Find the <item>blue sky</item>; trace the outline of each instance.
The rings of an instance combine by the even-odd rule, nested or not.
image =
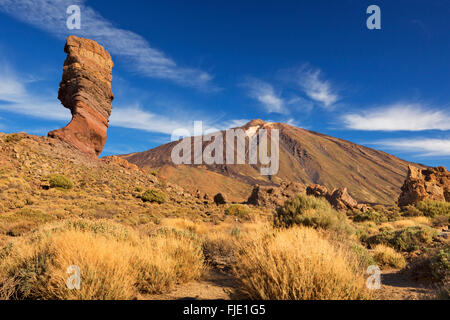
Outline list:
[[[448,19],[450,15],[450,0],[418,1],[297,1],[220,1],[164,1],[0,0],[0,131],[7,132],[25,131],[32,134],[45,135],[50,130],[61,127],[70,120],[70,112],[61,106],[56,96],[62,72],[64,39],[71,33],[101,42],[111,54],[115,63],[113,86],[115,97],[107,142],[103,155],[143,151],[169,141],[171,132],[179,127],[191,129],[194,121],[202,120],[206,127],[221,129],[239,125],[256,118],[287,123],[327,134],[388,152],[405,159],[434,166],[441,165],[450,166],[450,29]],[[81,7],[81,30],[67,30],[66,25],[66,7],[75,3]],[[366,9],[373,3],[381,8],[381,30],[368,30],[366,26]]]

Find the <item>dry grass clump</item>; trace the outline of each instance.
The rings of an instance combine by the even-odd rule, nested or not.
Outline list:
[[[378,265],[385,266],[402,269],[407,265],[405,258],[401,254],[397,252],[392,248],[382,244],[378,244],[373,249],[373,256]]]
[[[277,231],[271,234],[259,234],[249,241],[240,242],[237,260],[234,271],[241,284],[243,292],[253,299],[293,300],[352,299],[364,299],[369,297],[365,287],[364,272],[355,253],[348,248],[333,244],[324,234],[311,228],[299,227]]]
[[[179,236],[157,234],[150,237],[139,235],[131,229],[109,222],[92,222],[81,220],[77,220],[46,227],[4,248],[0,262],[0,290],[7,288],[10,296],[20,299],[56,299],[60,300],[75,299],[134,299],[141,293],[160,293],[169,289],[176,284],[199,277],[203,267],[203,256],[200,247],[189,239]],[[68,278],[67,269],[71,265],[79,266],[81,273],[81,290],[68,290],[66,283]]]
[[[250,208],[246,205],[238,204],[232,204],[232,205],[228,207],[225,211],[225,215],[228,215],[233,216],[240,219],[248,221],[252,220],[254,218],[254,214]]]
[[[199,235],[203,235],[207,233],[211,230],[211,226],[205,223],[199,222],[195,222],[191,220],[184,218],[165,218],[161,220],[160,225],[164,227],[177,229],[179,230],[183,230],[198,234]]]

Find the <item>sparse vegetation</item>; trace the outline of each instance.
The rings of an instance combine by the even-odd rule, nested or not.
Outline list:
[[[16,143],[22,140],[25,136],[23,134],[19,134],[16,133],[12,134],[8,134],[4,139],[5,142],[8,143]]]

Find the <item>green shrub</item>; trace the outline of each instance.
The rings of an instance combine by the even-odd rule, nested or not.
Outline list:
[[[419,211],[425,216],[429,217],[442,216],[450,216],[450,203],[430,200],[425,200],[427,201],[422,201],[417,204],[416,206]]]
[[[49,176],[49,180],[50,188],[54,188],[68,190],[72,188],[73,188],[73,184],[71,180],[68,178],[64,176],[56,174]]]
[[[358,222],[369,221],[373,221],[379,223],[384,222],[388,222],[389,220],[387,216],[384,212],[380,212],[375,210],[371,208],[365,212],[360,213],[356,215],[353,217],[353,221]]]
[[[431,256],[430,261],[431,272],[433,277],[438,281],[442,281],[446,279],[449,279],[450,275],[450,247],[448,244],[446,247],[438,251],[433,255]]]
[[[355,253],[363,267],[366,268],[372,265],[376,264],[374,259],[370,254],[366,247],[363,246],[357,243],[355,243],[350,246],[351,250]]]
[[[396,231],[391,229],[384,229],[378,234],[374,236],[370,237],[366,240],[370,245],[379,244],[384,244],[392,247],[400,251],[412,251],[417,250],[431,244],[438,233],[432,228],[424,226],[415,226]]]
[[[413,205],[409,205],[403,208],[403,215],[406,216],[412,217],[421,216],[423,215],[423,213]]]
[[[364,212],[353,213],[353,221],[358,222],[369,221],[373,221],[377,223],[380,223],[397,220],[401,216],[399,207],[388,208],[378,205],[371,208]]]
[[[165,194],[158,190],[154,189],[150,189],[148,190],[142,194],[141,199],[145,202],[155,202],[159,204],[165,203],[166,201],[166,199]]]
[[[274,220],[275,226],[282,227],[290,227],[294,225],[302,225],[316,228],[320,228],[349,234],[354,231],[347,221],[345,213],[339,212],[333,209],[326,199],[300,194],[295,197],[285,202],[283,206],[278,208],[275,213]]]
[[[251,220],[253,216],[253,214],[251,210],[248,206],[239,204],[233,204],[225,210],[225,214],[235,216],[241,219],[246,220]]]

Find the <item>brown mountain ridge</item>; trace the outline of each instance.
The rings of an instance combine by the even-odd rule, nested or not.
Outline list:
[[[278,129],[280,138],[279,171],[275,176],[261,176],[259,165],[242,164],[236,165],[174,165],[171,159],[171,152],[178,141],[168,143],[147,151],[118,156],[141,167],[147,167],[158,169],[158,175],[189,190],[194,191],[198,190],[210,194],[221,192],[228,196],[231,201],[242,201],[247,199],[250,194],[252,185],[278,185],[283,181],[301,182],[305,185],[316,184],[324,185],[329,189],[347,187],[350,194],[359,202],[386,204],[393,204],[397,199],[411,163],[384,152],[373,149],[347,141],[282,123],[270,123],[259,120],[254,120],[241,127],[245,132],[253,131]],[[224,145],[227,143],[224,130]],[[203,143],[203,148],[210,143]],[[419,167],[423,165],[414,164]]]

